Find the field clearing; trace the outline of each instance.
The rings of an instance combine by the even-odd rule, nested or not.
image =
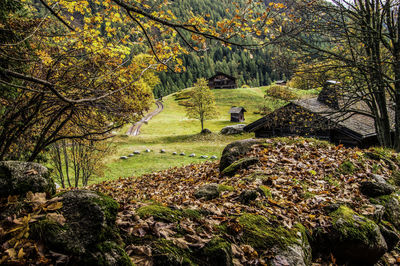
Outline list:
[[[213,90],[219,115],[214,119],[205,121],[205,128],[210,129],[213,133],[209,135],[200,135],[200,121],[186,118],[185,107],[178,104],[175,93],[163,98],[164,110],[141,127],[140,136],[126,136],[125,134],[130,125],[122,128],[113,141],[115,147],[113,153],[104,159],[107,166],[104,177],[92,178],[91,183],[96,183],[106,180],[117,179],[121,177],[135,177],[172,167],[204,162],[211,159],[200,159],[200,154],[210,157],[215,154],[219,159],[225,146],[233,141],[241,139],[252,138],[255,134],[245,134],[233,136],[220,135],[219,131],[226,126],[240,123],[230,122],[230,116],[228,112],[231,106],[243,106],[247,111],[245,115],[245,125],[263,117],[257,113],[263,106],[267,106],[273,110],[285,104],[284,101],[273,99],[264,99],[264,95],[268,87],[259,87],[257,88],[248,88]],[[301,97],[309,97],[315,93],[314,91],[304,91],[294,90],[295,94]],[[139,151],[142,153],[124,160],[118,159],[122,156],[127,156],[135,151]],[[197,157],[188,157],[190,153],[195,153]],[[165,149],[167,153],[160,153],[160,149]],[[151,149],[150,153],[143,152],[147,149]],[[187,156],[179,156],[182,151]],[[178,155],[171,154],[176,151]]]

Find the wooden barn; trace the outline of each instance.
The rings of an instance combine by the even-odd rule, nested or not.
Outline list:
[[[233,89],[237,88],[236,82],[236,78],[234,77],[221,72],[217,72],[215,75],[208,79],[208,85],[210,89]]]
[[[241,122],[245,121],[244,114],[244,112],[246,112],[245,108],[241,107],[238,107],[232,106],[229,112],[231,115],[231,122]]]
[[[246,126],[243,131],[254,132],[257,138],[265,138],[279,136],[306,136],[326,140],[336,144],[342,144],[346,146],[356,146],[364,148],[374,145],[378,145],[378,141],[375,129],[373,118],[364,115],[351,113],[339,113],[338,109],[341,101],[337,94],[335,89],[328,85],[320,92],[320,97],[293,101],[285,106],[280,108],[260,119]]]

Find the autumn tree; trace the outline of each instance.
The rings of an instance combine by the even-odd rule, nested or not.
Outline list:
[[[186,108],[187,116],[190,118],[198,119],[201,124],[201,129],[203,132],[204,126],[204,121],[211,119],[217,116],[217,112],[215,104],[214,94],[213,93],[208,86],[207,80],[201,78],[195,83],[190,95]]]
[[[100,140],[108,137],[110,132],[126,123],[138,120],[153,100],[152,88],[157,82],[153,72],[167,70],[179,72],[185,70],[180,54],[192,51],[206,51],[209,45],[217,41],[228,47],[236,45],[250,49],[268,44],[252,37],[260,37],[268,32],[268,26],[273,24],[274,14],[278,10],[283,9],[284,5],[272,4],[266,8],[263,0],[251,1],[225,2],[231,16],[218,21],[213,21],[207,15],[190,13],[184,17],[177,17],[169,8],[170,1],[125,0],[76,1],[56,0],[3,0],[0,5],[0,82],[1,86],[0,139],[0,160],[9,159],[38,160],[42,151],[57,141],[77,139]]]
[[[353,114],[361,114],[374,119],[376,132],[381,146],[392,147],[400,151],[400,24],[399,19],[400,4],[398,0],[381,1],[377,0],[333,0],[329,2],[321,1],[294,1],[294,5],[287,12],[301,23],[282,23],[280,43],[285,44],[290,43],[290,48],[298,53],[298,59],[314,67],[308,69],[309,73],[314,72],[325,73],[329,72],[334,73],[334,79],[341,83],[340,93],[343,101],[342,107],[337,111],[337,115],[349,117]]]

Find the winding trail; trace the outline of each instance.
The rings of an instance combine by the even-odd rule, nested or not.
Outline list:
[[[152,111],[154,112],[149,113],[139,121],[132,125],[129,129],[126,134],[129,136],[135,136],[139,135],[141,126],[145,123],[146,123],[153,117],[161,112],[164,108],[164,106],[161,101],[157,100],[155,103],[157,106],[156,110]]]

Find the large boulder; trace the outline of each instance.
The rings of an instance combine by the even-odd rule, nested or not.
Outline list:
[[[376,197],[385,195],[389,195],[395,191],[395,188],[391,185],[385,182],[363,181],[360,185],[360,191],[365,195],[371,197]]]
[[[280,226],[273,225],[265,216],[250,214],[243,214],[238,219],[239,224],[243,229],[240,239],[245,243],[252,246],[259,254],[269,254],[267,265],[311,265],[311,250],[305,230],[306,230],[302,225],[296,224],[291,230]]]
[[[202,186],[197,189],[194,193],[195,198],[205,198],[206,200],[210,200],[218,197],[219,195],[218,185],[213,183],[214,184],[207,184]]]
[[[125,252],[120,246],[121,241],[117,230],[115,226],[115,222],[118,209],[118,203],[110,197],[88,190],[72,190],[60,195],[62,204],[60,212],[65,219],[65,224],[61,224],[47,219],[41,221],[34,225],[32,229],[32,233],[34,237],[43,241],[48,249],[69,256],[72,264],[87,265],[131,265],[131,261]]]
[[[386,196],[382,196],[378,198],[383,206],[385,207],[385,211],[383,217],[383,219],[391,223],[395,226],[397,230],[400,230],[400,205],[398,196],[394,195],[388,195]]]
[[[222,176],[234,176],[238,171],[242,169],[246,169],[250,166],[258,163],[259,161],[260,160],[256,157],[245,157],[234,162],[223,170],[221,173]]]
[[[238,125],[233,125],[224,127],[224,128],[219,132],[224,135],[229,135],[240,134],[244,132],[243,128],[247,125],[244,124],[236,124]]]
[[[225,168],[229,166],[236,161],[241,157],[251,150],[251,149],[253,145],[262,143],[262,141],[258,139],[248,139],[244,140],[241,140],[233,142],[226,146],[223,151],[220,162],[220,172],[222,172]]]
[[[353,265],[374,265],[388,249],[387,245],[378,225],[371,220],[363,216],[358,214],[348,207],[342,206],[329,214],[333,224],[325,230],[321,228],[316,228],[313,234],[313,242],[312,244],[313,252],[319,255],[327,255],[331,254],[341,263]]]
[[[30,162],[10,161],[2,161],[0,164],[0,198],[9,196],[10,195],[25,195],[28,191],[37,192],[44,192],[48,195],[52,195],[55,193],[56,189],[54,182],[50,176],[49,172],[47,168],[37,163]]]

